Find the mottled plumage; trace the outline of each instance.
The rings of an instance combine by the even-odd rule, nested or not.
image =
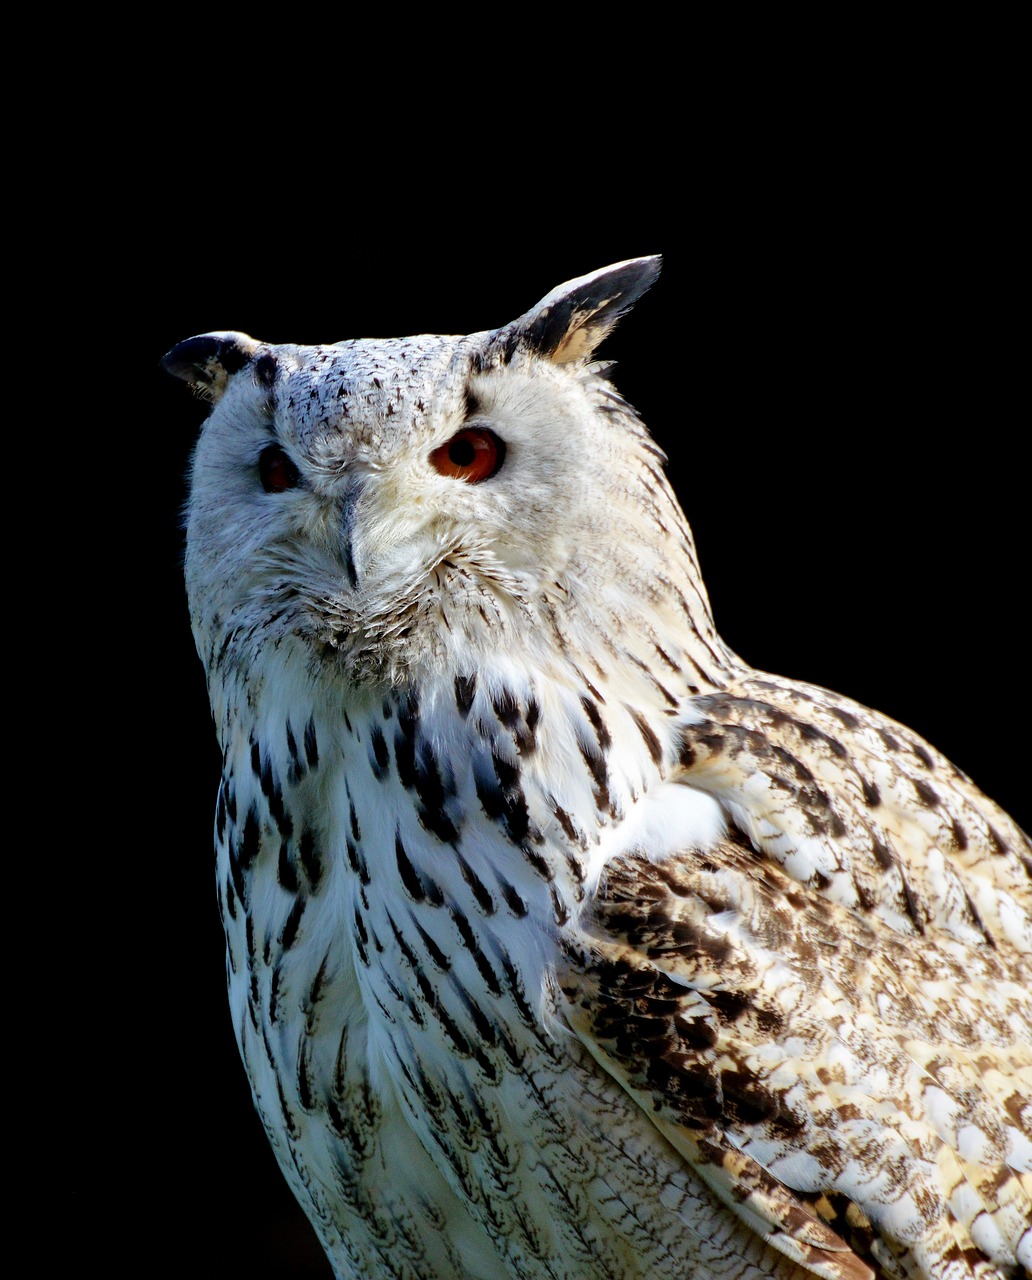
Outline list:
[[[657,275],[657,259],[635,259],[561,286],[510,326],[474,335],[273,347],[233,332],[188,339],[165,362],[215,403],[193,459],[186,565],[193,625],[225,761],[215,826],[233,1022],[257,1107],[284,1172],[340,1276],[432,1280],[773,1280],[899,1278],[1009,1280],[1032,1266],[1032,846],[1018,827],[933,748],[899,724],[826,690],[751,670],[715,631],[688,526],[663,474],[663,456],[591,353]]]

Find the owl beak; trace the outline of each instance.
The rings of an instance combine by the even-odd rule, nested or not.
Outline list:
[[[340,525],[342,541],[342,554],[347,578],[352,590],[357,589],[359,580],[354,551],[354,541],[357,518],[357,507],[362,485],[361,477],[353,475],[347,479],[343,494]]]

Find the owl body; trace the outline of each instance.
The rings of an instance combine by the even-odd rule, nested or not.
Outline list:
[[[312,348],[270,347],[229,332],[187,341],[167,361],[217,403],[194,456],[186,565],[193,623],[225,759],[215,827],[233,1023],[258,1109],[281,1166],[341,1277],[614,1278],[1013,1277],[1030,1265],[1032,1025],[1028,839],[952,766],[908,730],[827,691],[754,672],[722,643],[713,624],[689,531],[646,430],[590,357],[596,345],[656,276],[657,262],[643,258],[561,286],[513,324],[491,332]]]

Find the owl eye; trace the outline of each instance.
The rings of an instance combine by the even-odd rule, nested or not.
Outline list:
[[[264,449],[259,457],[258,466],[261,483],[266,492],[279,493],[298,486],[300,482],[300,474],[296,466],[282,448],[277,445],[271,445]]]
[[[431,452],[430,463],[440,474],[461,479],[469,483],[477,483],[491,478],[498,472],[505,460],[505,443],[488,428],[464,428],[448,441]]]

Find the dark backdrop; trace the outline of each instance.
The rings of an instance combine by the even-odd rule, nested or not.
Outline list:
[[[91,644],[101,657],[75,695],[84,801],[99,818],[99,852],[77,862],[71,906],[78,1084],[95,1102],[75,1113],[70,1199],[113,1274],[317,1277],[329,1274],[268,1153],[236,1054],[226,1007],[210,843],[218,760],[180,579],[182,478],[204,407],[157,368],[160,355],[181,338],[215,328],[238,328],[274,342],[494,328],[518,315],[559,282],[624,257],[662,251],[664,274],[602,349],[618,363],[613,377],[668,452],[672,477],[693,528],[719,628],[753,665],[837,688],[923,732],[1028,826],[1032,816],[1026,779],[1028,538],[1025,389],[1019,382],[1010,267],[1018,242],[1005,174],[952,128],[900,137],[888,125],[775,136],[761,118],[732,136],[709,141],[583,148],[539,173],[519,149],[508,152],[509,183],[483,187],[484,151],[473,165],[424,157],[421,179],[400,184],[376,159],[299,183],[275,172],[274,155],[227,154],[200,170],[155,169],[146,194],[129,184],[103,244],[109,268],[96,273],[86,370],[92,398],[87,439],[81,546],[67,645]]]

